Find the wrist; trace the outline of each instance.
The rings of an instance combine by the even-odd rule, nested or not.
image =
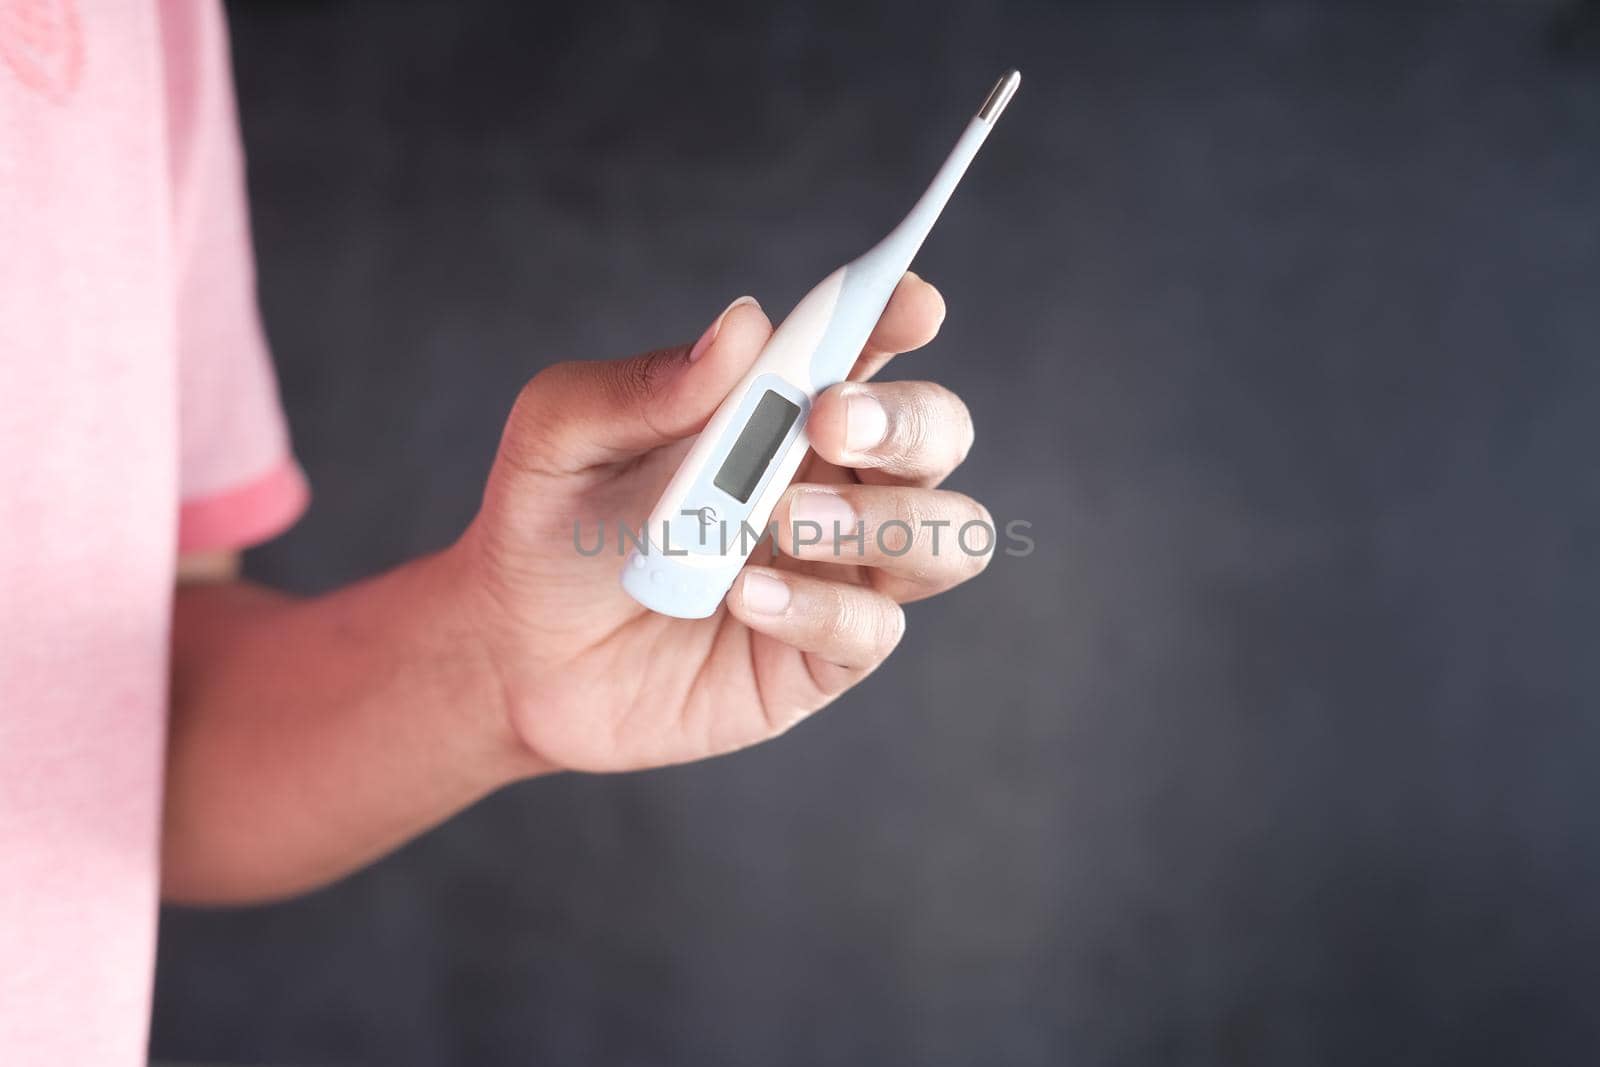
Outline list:
[[[526,618],[526,590],[518,591],[506,578],[505,553],[497,546],[480,519],[473,522],[456,542],[439,555],[437,565],[447,573],[446,581],[457,605],[454,616],[463,639],[471,645],[474,669],[492,695],[488,701],[495,722],[486,726],[502,751],[508,752],[518,778],[566,770],[534,744],[529,727],[536,710],[546,702],[550,680],[559,676],[560,664],[547,662],[540,654],[552,645],[530,633]]]
[[[560,769],[532,749],[516,726],[514,691],[498,653],[499,611],[484,587],[481,570],[466,538],[447,549],[412,562],[410,579],[418,583],[415,603],[428,605],[427,611],[418,613],[426,631],[423,654],[436,663],[443,703],[460,717],[456,728],[475,741],[472,749],[485,777],[495,786]]]

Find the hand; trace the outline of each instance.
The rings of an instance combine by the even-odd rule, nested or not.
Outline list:
[[[705,422],[759,354],[773,328],[756,301],[743,297],[720,315],[697,343],[619,361],[562,363],[547,369],[525,386],[508,421],[481,512],[451,554],[473,592],[469,616],[498,678],[511,728],[542,767],[611,772],[681,762],[723,753],[778,735],[861,680],[893,650],[905,627],[901,604],[943,591],[979,573],[989,558],[956,549],[956,533],[966,522],[989,522],[988,512],[964,495],[935,488],[964,458],[974,437],[967,409],[953,393],[931,382],[867,383],[892,357],[930,342],[945,316],[942,298],[931,285],[909,273],[902,279],[849,379],[818,397],[806,426],[814,448],[775,511],[782,555],[746,567],[716,614],[704,620],[677,620],[645,611],[619,588],[618,522],[637,530]],[[819,544],[799,547],[790,536],[795,523],[813,521],[829,532]],[[853,530],[858,520],[866,524],[863,549],[850,542],[835,556],[833,523]],[[589,546],[604,521],[607,551],[584,557],[574,545],[575,522]],[[892,525],[879,543],[878,528],[893,519],[908,524],[913,536]]]

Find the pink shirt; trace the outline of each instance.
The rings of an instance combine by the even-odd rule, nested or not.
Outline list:
[[[130,1067],[144,1062],[158,895],[158,853],[169,631],[175,562],[179,550],[239,547],[272,535],[293,520],[305,505],[305,485],[292,460],[257,314],[226,34],[219,7],[196,0],[0,0],[0,1062],[10,1067]]]

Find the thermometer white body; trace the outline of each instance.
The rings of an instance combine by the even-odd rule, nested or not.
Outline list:
[[[703,429],[653,509],[623,569],[622,586],[636,601],[656,612],[682,618],[702,618],[714,613],[763,533],[775,507],[810,447],[804,427],[814,397],[847,377],[892,294],[996,120],[1021,81],[1014,70],[1000,80],[911,212],[883,241],[862,256],[829,275],[810,291],[775,331],[752,368],[733,389]]]

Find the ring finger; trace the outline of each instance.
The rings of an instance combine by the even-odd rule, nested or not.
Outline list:
[[[988,565],[998,537],[987,509],[962,493],[902,486],[801,484],[790,488],[774,512],[779,550],[796,559],[869,568],[873,586],[898,601],[905,602],[935,595],[977,575]]]

